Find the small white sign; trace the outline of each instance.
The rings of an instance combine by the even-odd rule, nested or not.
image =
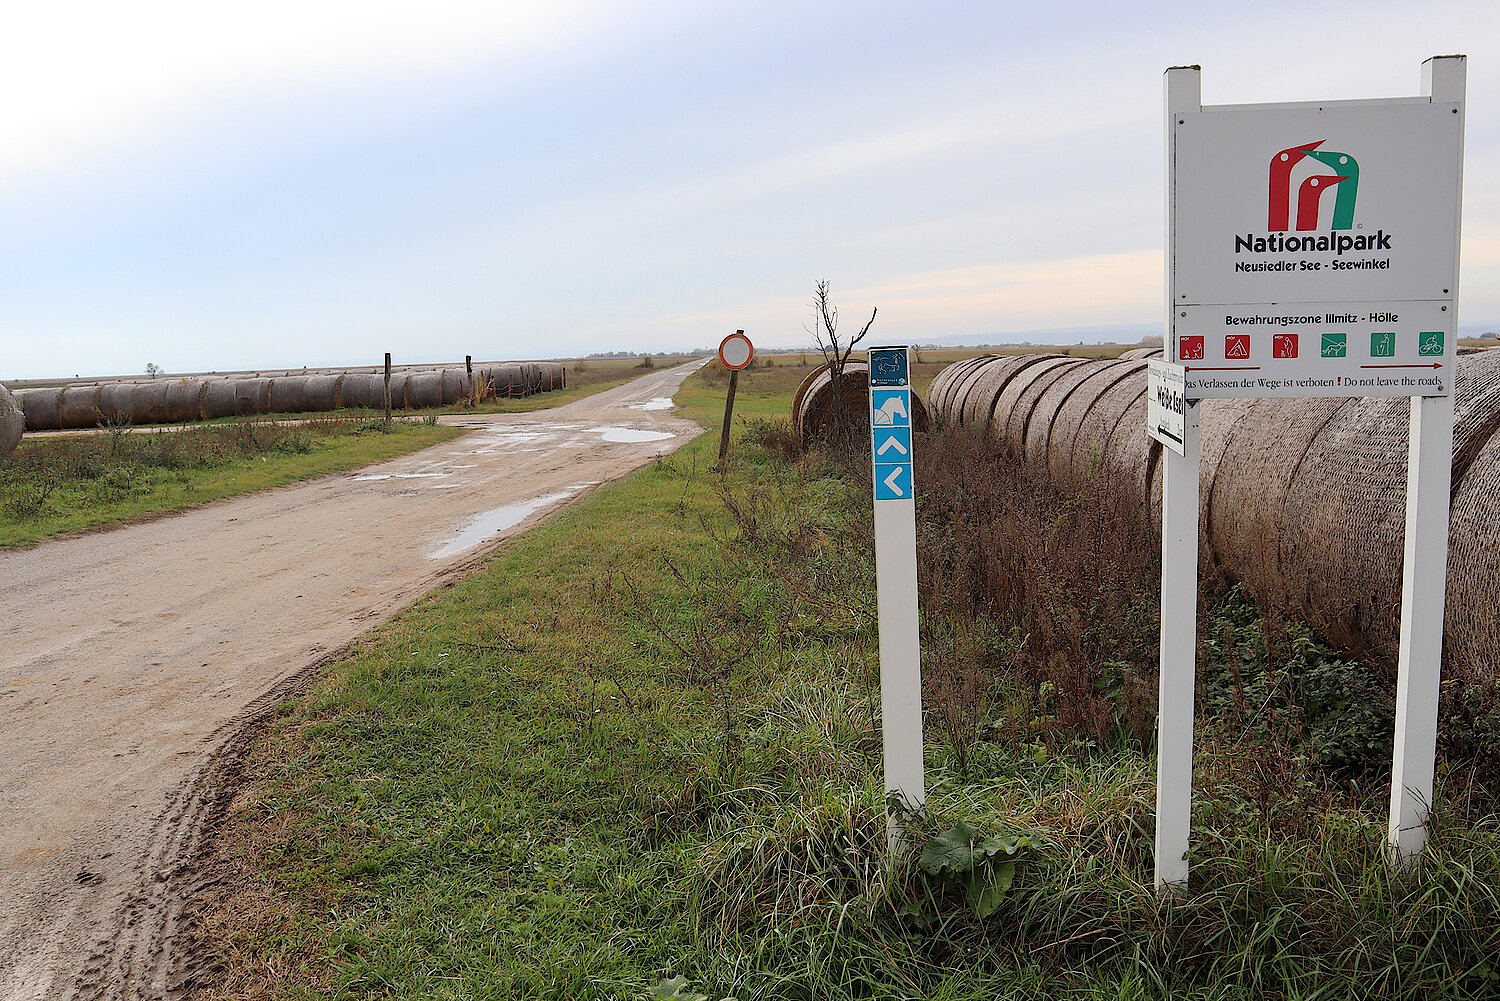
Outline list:
[[[1148,433],[1165,447],[1180,455],[1184,454],[1185,418],[1186,412],[1186,373],[1183,367],[1155,359],[1148,359]]]

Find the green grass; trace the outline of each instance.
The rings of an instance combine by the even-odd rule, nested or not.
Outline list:
[[[194,915],[201,944],[220,961],[209,997],[651,998],[667,978],[686,978],[679,995],[745,999],[1240,998],[1487,997],[1500,987],[1500,830],[1484,803],[1468,803],[1452,768],[1421,879],[1393,876],[1382,860],[1384,790],[1328,779],[1292,744],[1209,720],[1201,737],[1193,893],[1180,903],[1157,898],[1149,888],[1154,760],[1128,735],[1108,743],[1058,741],[1047,690],[1037,691],[1019,737],[998,732],[1016,704],[1005,691],[963,756],[937,732],[928,732],[929,814],[911,825],[912,853],[887,853],[880,776],[868,486],[825,456],[788,464],[769,448],[797,370],[757,369],[741,374],[737,412],[744,416],[726,475],[711,473],[718,437],[710,434],[578,503],[500,549],[482,571],[424,600],[290,701],[240,760],[250,782],[215,839],[206,866],[219,894]],[[1014,836],[1015,855],[973,861],[985,890],[1012,861],[1014,881],[985,918],[977,917],[957,876],[925,871],[920,847],[964,821],[984,835]],[[1279,691],[1250,670],[1260,625],[1231,606],[1214,626],[1216,665],[1237,657],[1252,696]],[[703,373],[678,395],[687,412],[713,427],[722,413],[722,383]],[[1223,680],[1206,694],[1234,701]]]
[[[182,430],[131,432],[119,427],[88,434],[28,437],[13,454],[0,460],[0,548],[27,547],[54,536],[152,517],[216,500],[351,469],[403,455],[460,435],[461,429],[406,422],[324,419],[301,425],[274,424],[263,420],[246,420]]]

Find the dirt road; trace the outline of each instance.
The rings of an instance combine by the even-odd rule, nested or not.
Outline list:
[[[170,996],[185,973],[172,950],[184,879],[181,865],[222,790],[214,789],[210,757],[309,668],[481,557],[488,547],[592,488],[681,445],[701,428],[670,414],[670,398],[695,363],[667,370],[558,409],[530,414],[452,419],[475,430],[457,440],[378,466],[217,504],[153,523],[46,544],[32,551],[0,554],[0,929],[0,999]]]

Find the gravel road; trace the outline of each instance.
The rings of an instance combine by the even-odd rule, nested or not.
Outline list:
[[[564,407],[528,414],[444,419],[473,429],[461,438],[385,464],[211,505],[152,523],[48,543],[30,551],[0,554],[0,912],[0,998],[161,998],[177,994],[189,971],[172,946],[188,875],[183,864],[222,795],[212,763],[250,723],[313,668],[450,577],[474,566],[490,547],[593,488],[676,448],[702,430],[670,412],[670,397],[699,361],[653,374]]]

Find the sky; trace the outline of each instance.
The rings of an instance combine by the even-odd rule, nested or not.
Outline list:
[[[0,379],[142,372],[149,361],[173,372],[376,363],[388,350],[401,362],[554,357],[709,346],[739,328],[763,347],[807,344],[814,284],[826,278],[848,325],[880,308],[870,341],[923,343],[942,337],[1160,320],[1162,310],[1163,168],[1162,70],[1174,64],[1201,64],[1204,104],[1416,96],[1423,59],[1452,52],[1469,55],[1460,323],[1500,322],[1500,3],[1012,3],[550,0],[258,0],[254,3],[53,1],[9,7],[0,41]]]

